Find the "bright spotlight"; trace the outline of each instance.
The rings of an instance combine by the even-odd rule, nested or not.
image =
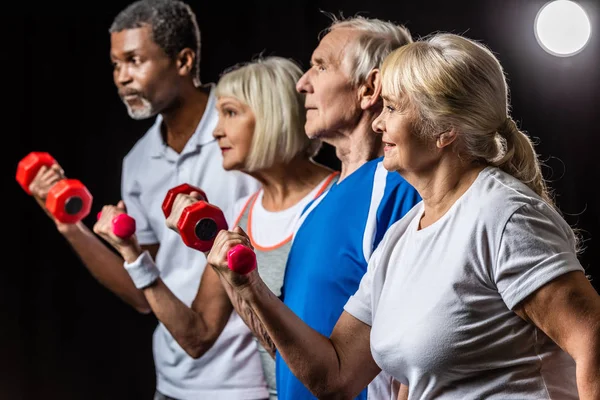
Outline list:
[[[569,0],[555,0],[545,4],[537,14],[535,22],[535,35],[538,42],[543,49],[549,53],[556,56],[563,57],[571,56],[581,51],[587,43],[590,37],[591,31],[590,21],[586,13],[581,6],[574,2]]]

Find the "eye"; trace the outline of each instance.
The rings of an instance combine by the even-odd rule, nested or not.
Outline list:
[[[140,57],[139,56],[135,56],[131,58],[130,61],[132,63],[135,65],[138,65],[142,63],[140,62],[142,62]]]
[[[389,105],[385,105],[385,109],[389,112],[391,113],[395,111],[395,108],[393,106]]]
[[[237,115],[236,111],[230,108],[226,108],[222,111],[225,116],[230,117],[235,117]]]
[[[322,72],[326,70],[325,66],[323,64],[319,63],[311,63],[311,68],[312,68],[318,71],[318,72]]]

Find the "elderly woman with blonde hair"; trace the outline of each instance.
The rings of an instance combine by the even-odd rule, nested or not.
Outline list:
[[[257,273],[238,275],[226,268],[225,255],[232,242],[243,239],[243,233],[221,231],[207,260],[257,315],[281,354],[296,375],[318,398],[352,398],[382,370],[407,386],[409,399],[600,399],[600,298],[586,277],[577,257],[577,237],[552,202],[532,143],[509,116],[508,90],[503,70],[498,60],[483,44],[454,34],[437,34],[394,50],[385,60],[381,70],[381,93],[385,107],[372,126],[383,136],[386,169],[396,171],[417,189],[423,200],[389,229],[372,257],[359,289],[349,300],[330,338],[309,328],[273,297]]]
[[[255,250],[262,279],[273,293],[281,293],[286,263],[293,233],[298,224],[300,214],[311,201],[325,193],[336,180],[339,173],[312,160],[322,144],[317,140],[308,138],[304,130],[305,118],[304,95],[297,92],[294,86],[303,73],[296,63],[286,58],[270,56],[235,65],[223,73],[216,86],[217,107],[219,119],[213,135],[217,139],[222,153],[224,169],[250,175],[262,184],[257,192],[239,199],[231,209],[223,210],[229,227],[249,232],[244,244]],[[244,324],[251,326],[256,322],[252,309],[240,308],[239,314],[233,311],[233,305],[213,268],[205,268],[198,291],[190,306],[176,297],[160,278],[142,290],[154,313],[190,357],[223,357],[224,362],[245,363],[244,359],[232,349],[231,354],[217,354],[209,351],[218,340],[233,340],[231,331],[222,335],[226,326],[234,326],[237,332],[244,332],[234,340],[253,341],[252,333]],[[272,400],[277,399],[275,376],[275,349],[272,342],[266,337],[254,337],[261,360],[266,384],[265,396]],[[185,208],[201,199],[200,192],[177,194],[166,222],[169,228],[179,233],[177,224]],[[211,194],[206,192],[209,202]]]

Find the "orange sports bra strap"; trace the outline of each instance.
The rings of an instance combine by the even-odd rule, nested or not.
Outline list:
[[[254,202],[258,196],[259,192],[263,189],[260,189],[252,195],[248,199],[241,210],[235,221],[234,225],[229,228],[231,229],[238,225],[241,219],[245,212],[251,204],[254,204]]]

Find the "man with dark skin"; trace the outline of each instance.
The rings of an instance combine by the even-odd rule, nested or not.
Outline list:
[[[164,0],[142,0],[131,4],[118,14],[110,28],[111,56],[114,82],[130,116],[137,120],[155,117],[155,122],[124,158],[121,180],[122,198],[117,207],[102,215],[92,231],[83,223],[67,224],[54,220],[58,230],[67,240],[91,274],[103,285],[141,313],[153,312],[141,289],[154,283],[159,277],[181,301],[189,306],[195,297],[206,262],[205,255],[185,246],[180,237],[166,226],[161,204],[168,190],[185,182],[205,191],[211,203],[225,210],[238,199],[259,189],[259,183],[248,175],[223,169],[221,152],[212,134],[218,119],[213,84],[200,85],[199,72],[200,35],[194,12],[184,2]],[[153,350],[156,369],[156,399],[262,399],[268,397],[257,351],[250,332],[237,314],[233,313],[221,335],[201,359],[193,359],[179,347],[165,326],[159,322],[153,337]],[[109,226],[116,212],[125,212],[136,220],[136,247],[124,246],[128,251],[116,253],[97,235]],[[42,207],[49,188],[64,176],[61,166],[57,165],[41,169],[29,188]],[[155,260],[155,267],[149,270],[142,261],[147,256]]]

